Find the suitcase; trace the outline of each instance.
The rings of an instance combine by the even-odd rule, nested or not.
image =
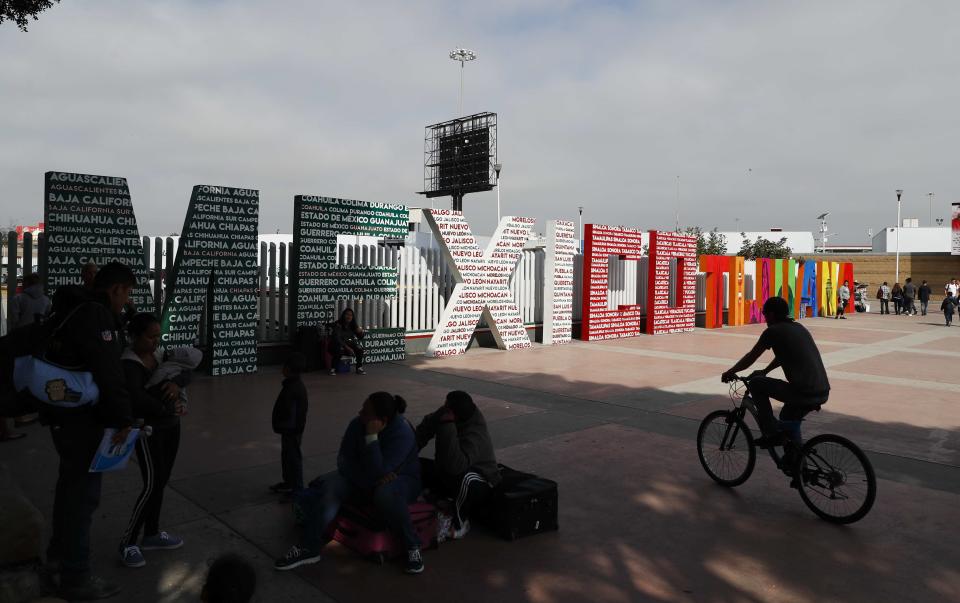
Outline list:
[[[369,557],[382,564],[384,560],[396,557],[407,552],[404,543],[388,529],[385,522],[376,515],[372,507],[360,507],[344,504],[334,521],[332,539],[365,557]],[[437,511],[433,504],[418,501],[408,506],[413,526],[421,541],[421,549],[437,548]]]
[[[502,481],[495,490],[491,507],[483,522],[503,538],[511,541],[521,537],[559,529],[558,520],[558,487],[556,482],[527,473],[520,472],[500,465]]]

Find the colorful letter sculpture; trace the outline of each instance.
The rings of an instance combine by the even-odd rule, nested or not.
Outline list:
[[[653,335],[666,333],[687,332],[695,329],[696,297],[697,238],[672,232],[650,231],[647,300],[646,332]],[[675,302],[672,308],[669,303],[670,265],[673,259],[677,260]]]
[[[585,246],[582,276],[582,308],[581,339],[586,341],[629,337],[641,334],[641,305],[622,305],[615,309],[608,309],[609,256],[614,255],[627,260],[640,260],[643,255],[642,234],[639,230],[587,224],[584,232]]]
[[[322,327],[338,318],[334,315],[337,299],[369,300],[379,298],[396,298],[398,289],[398,269],[372,261],[370,266],[338,264],[338,235],[368,236],[383,239],[403,238],[408,233],[409,211],[404,205],[380,203],[317,196],[297,195],[294,200],[294,228],[291,261],[293,272],[291,282],[293,326],[313,326]],[[372,363],[405,359],[405,328],[368,328],[372,325],[363,325],[367,330],[364,340],[365,362]],[[379,260],[385,260],[386,253],[382,246],[377,250],[385,256]]]
[[[547,232],[547,250],[544,273],[547,277],[545,285],[543,339],[544,345],[559,345],[571,343],[574,281],[573,258],[576,250],[575,239],[575,222],[554,220],[548,223]]]
[[[46,172],[45,177],[44,216],[47,251],[46,258],[46,293],[52,297],[57,288],[63,285],[80,284],[81,267],[91,261],[101,266],[112,261],[119,261],[131,267],[137,277],[137,287],[132,291],[131,300],[138,308],[145,310],[153,306],[152,296],[149,289],[142,245],[126,179],[121,177],[100,176],[60,172]]]
[[[483,316],[499,348],[510,350],[531,347],[531,343],[509,285],[510,276],[519,260],[535,220],[530,218],[508,216],[503,217],[487,249],[481,251],[462,212],[449,210],[425,210],[424,214],[440,245],[447,262],[452,266],[456,284],[428,346],[427,355],[435,357],[457,355],[465,352],[479,321]]]
[[[161,324],[162,340],[166,346],[192,346],[199,337],[200,319],[205,307],[213,308],[207,326],[211,335],[209,351],[212,375],[248,373],[257,371],[257,329],[256,292],[258,266],[256,250],[257,243],[259,191],[232,187],[199,185],[193,188],[172,272],[172,286],[166,298]]]

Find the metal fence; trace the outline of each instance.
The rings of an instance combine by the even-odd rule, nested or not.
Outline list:
[[[395,248],[376,245],[338,245],[338,260],[340,264],[389,266],[399,268],[398,296],[387,299],[343,299],[336,303],[337,314],[347,307],[353,308],[359,322],[367,328],[403,328],[409,333],[428,333],[434,330],[455,283],[451,267],[444,261],[439,249],[410,246]],[[289,289],[291,255],[288,243],[261,241],[259,245],[257,286],[258,338],[264,343],[289,341],[293,336],[291,320]],[[509,284],[526,325],[542,324],[544,308],[544,277],[545,253],[543,249],[524,250]],[[22,275],[43,267],[44,239],[25,232],[20,241],[16,232],[9,232],[2,259],[4,286],[0,300],[3,317],[8,318],[8,299],[17,292]],[[613,308],[622,305],[645,305],[647,286],[647,260],[622,260],[611,256],[609,267],[608,307]],[[175,257],[179,237],[143,237],[143,253],[156,314],[160,314]],[[582,282],[582,255],[574,257],[574,289],[573,320],[581,319]],[[696,310],[705,312],[705,275],[697,274]],[[747,299],[752,298],[753,264],[748,261],[745,287]],[[1,320],[0,331],[5,334],[8,320]]]

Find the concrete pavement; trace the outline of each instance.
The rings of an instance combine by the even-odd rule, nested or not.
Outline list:
[[[146,553],[148,566],[125,570],[115,566],[115,547],[140,486],[135,466],[105,479],[104,499],[96,519],[94,550],[99,571],[124,583],[123,601],[196,601],[209,559],[230,550],[249,558],[259,569],[258,601],[492,601],[543,603],[566,601],[700,601],[705,602],[948,601],[960,591],[960,556],[956,551],[956,512],[960,499],[960,369],[950,356],[960,343],[960,329],[943,327],[935,317],[854,316],[844,321],[811,318],[805,321],[821,347],[834,390],[829,403],[805,423],[805,435],[829,431],[847,436],[866,449],[881,479],[876,507],[864,521],[841,529],[817,519],[762,454],[752,479],[735,491],[718,487],[707,478],[696,459],[695,438],[698,421],[712,409],[730,406],[718,375],[748,349],[763,326],[629,339],[509,352],[477,348],[461,358],[425,359],[371,366],[367,377],[306,375],[311,405],[304,445],[307,478],[332,468],[342,429],[368,393],[382,389],[407,397],[411,421],[436,408],[451,388],[469,391],[487,416],[501,462],[553,478],[560,483],[560,532],[507,543],[481,531],[425,555],[427,571],[419,577],[404,576],[396,566],[378,567],[333,544],[321,563],[292,572],[275,573],[270,563],[296,540],[290,509],[265,490],[279,478],[279,438],[270,432],[269,415],[281,378],[276,368],[251,376],[197,379],[191,389],[191,414],[185,418],[181,452],[165,502],[164,528],[183,536],[188,544],[178,551]],[[0,457],[32,500],[49,516],[56,462],[47,433],[31,426],[27,439],[0,445]]]

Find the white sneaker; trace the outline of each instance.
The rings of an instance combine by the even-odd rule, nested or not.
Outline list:
[[[452,532],[452,538],[455,540],[463,539],[470,530],[470,524],[469,520],[464,520],[460,528],[454,528]]]

